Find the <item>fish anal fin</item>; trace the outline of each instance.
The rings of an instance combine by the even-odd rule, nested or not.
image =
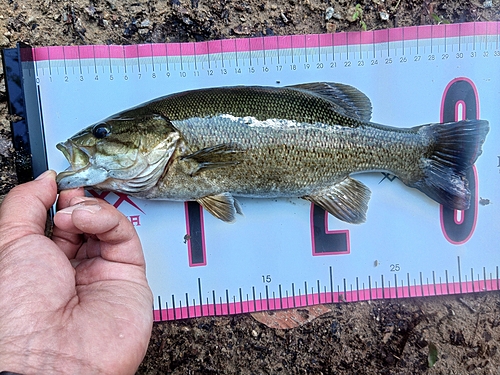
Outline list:
[[[360,224],[366,221],[366,214],[371,193],[368,187],[359,181],[348,177],[339,182],[329,189],[325,190],[318,194],[305,196],[303,198],[312,202],[342,221],[353,224]]]
[[[182,157],[181,160],[193,160],[198,163],[198,167],[191,175],[195,175],[204,170],[212,169],[236,165],[240,163],[243,160],[242,155],[243,150],[238,149],[237,145],[233,143],[225,143],[214,146],[207,147]]]
[[[333,109],[343,115],[363,121],[370,121],[372,113],[372,107],[370,99],[363,93],[357,89],[351,86],[343,84],[330,82],[318,82],[314,83],[310,83],[294,85],[287,87],[303,90],[314,93],[329,101],[335,105]]]
[[[220,194],[203,197],[198,199],[197,198],[197,202],[206,210],[210,213],[217,218],[221,220],[229,223],[234,222],[236,218],[236,214],[242,215],[241,207],[239,203],[231,194],[227,193]]]

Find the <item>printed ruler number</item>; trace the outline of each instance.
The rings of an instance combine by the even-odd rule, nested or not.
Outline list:
[[[443,233],[449,242],[456,244],[463,244],[472,236],[476,222],[477,205],[476,180],[477,177],[475,168],[471,168],[467,173],[467,178],[469,182],[469,189],[471,190],[470,207],[467,211],[458,211],[441,206],[440,213]],[[463,105],[462,111],[465,115],[466,119],[478,119],[478,107],[476,91],[475,87],[472,82],[466,79],[457,79],[450,84],[445,90],[441,117],[441,121],[445,123],[459,120],[459,107]]]
[[[350,252],[350,239],[348,230],[338,230],[332,231],[328,230],[328,214],[325,210],[313,204],[311,206],[311,230],[312,256],[327,255],[345,254]],[[186,228],[186,233],[184,240],[188,248],[188,259],[190,267],[203,266],[207,264],[205,244],[205,239],[203,223],[203,208],[196,202],[185,202]],[[271,283],[271,275],[262,275],[262,282],[267,283]]]
[[[313,204],[311,206],[312,213],[311,214],[311,223],[312,251],[314,256],[321,255],[332,255],[349,253],[350,247],[349,230],[343,230],[329,231],[327,226],[328,222],[328,214],[325,210]]]
[[[186,228],[187,233],[184,238],[188,248],[188,259],[190,267],[203,266],[207,264],[203,223],[203,208],[196,202],[185,202]]]
[[[401,268],[399,264],[390,264],[390,271],[393,272],[397,272],[401,270]]]

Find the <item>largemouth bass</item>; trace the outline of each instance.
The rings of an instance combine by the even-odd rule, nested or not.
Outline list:
[[[57,177],[59,189],[86,187],[125,193],[139,198],[196,201],[217,218],[231,223],[242,210],[234,196],[267,198],[284,197],[301,197],[318,205],[339,219],[349,223],[365,222],[370,190],[362,183],[350,176],[356,172],[383,171],[393,174],[408,186],[419,190],[437,202],[452,209],[465,210],[469,208],[470,196],[466,174],[482,151],[481,147],[489,130],[488,122],[484,120],[467,120],[443,124],[436,123],[408,128],[389,127],[370,122],[372,107],[368,97],[353,87],[335,83],[309,83],[280,88],[274,87],[240,86],[194,90],[168,95],[115,115],[84,129],[57,147],[72,165]]]

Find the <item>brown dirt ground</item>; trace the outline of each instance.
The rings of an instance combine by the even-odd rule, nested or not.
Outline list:
[[[138,374],[278,374],[500,374],[500,292],[483,294],[399,300],[377,301],[332,305],[330,312],[300,327],[289,330],[271,329],[253,319],[250,315],[201,318],[155,324],[147,355],[139,369]],[[172,0],[168,1],[152,0],[5,0],[0,3],[0,47],[14,47],[16,42],[23,41],[33,46],[113,43],[118,44],[177,42],[256,36],[335,32],[429,24],[500,20],[500,1],[360,0],[240,0]],[[16,183],[7,110],[4,78],[2,73],[0,80],[0,200]],[[428,368],[428,354],[433,345],[437,348],[438,361],[432,368]],[[328,7],[334,7],[334,16],[326,22],[325,13]],[[361,17],[353,21],[356,4],[360,4]],[[381,20],[381,12],[388,14],[388,21]]]

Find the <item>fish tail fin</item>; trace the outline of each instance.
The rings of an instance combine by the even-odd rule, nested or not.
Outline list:
[[[465,120],[456,122],[442,124],[438,123],[419,127],[418,132],[421,132],[431,139],[428,151],[421,162],[421,174],[419,179],[407,184],[418,189],[434,200],[448,208],[460,210],[465,210],[469,208],[471,194],[469,188],[469,182],[467,178],[467,173],[482,152],[482,147],[489,129],[489,121],[481,120]]]

